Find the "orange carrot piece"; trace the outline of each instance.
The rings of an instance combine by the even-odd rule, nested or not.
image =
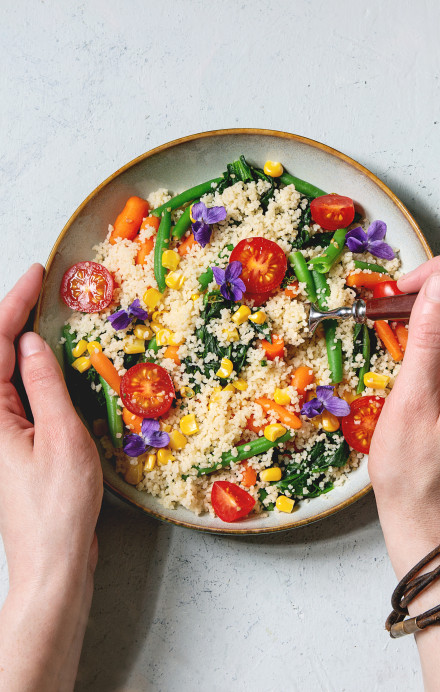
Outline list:
[[[262,340],[261,343],[265,351],[267,359],[274,360],[276,357],[283,358],[284,354],[284,343],[283,339],[275,335],[272,335],[272,344],[266,340]]]
[[[260,432],[263,431],[266,426],[266,422],[261,425],[257,425],[255,424],[253,415],[251,415],[247,420],[246,425],[246,429],[251,431],[259,435]]]
[[[291,386],[295,387],[300,395],[305,395],[307,387],[314,382],[315,377],[312,369],[308,366],[299,366],[295,371],[292,377],[291,382]]]
[[[389,280],[389,275],[375,272],[358,272],[354,273],[350,273],[346,278],[346,282],[347,286],[352,287],[357,287],[372,288],[378,284]]]
[[[241,465],[242,476],[241,483],[243,485],[246,487],[250,487],[254,486],[257,480],[257,475],[255,469],[254,469],[248,465],[248,462],[244,461]]]
[[[299,285],[298,281],[293,281],[292,283],[287,286],[284,290],[284,294],[288,297],[293,299],[297,297],[299,293]]]
[[[160,217],[152,216],[146,216],[148,217],[144,218],[142,223],[140,227],[140,230],[144,230],[146,228],[150,226],[151,227],[156,231],[158,230],[160,223]]]
[[[146,238],[140,245],[135,261],[137,265],[144,264],[147,257],[150,254],[154,247],[154,242],[153,238]]]
[[[180,365],[181,363],[177,351],[178,353],[179,346],[177,345],[172,345],[167,347],[164,353],[164,358],[167,358],[173,360],[176,365]]]
[[[194,237],[193,233],[192,232],[190,235],[181,242],[178,248],[178,252],[180,256],[184,256],[189,253],[189,252],[192,248],[193,247],[198,244]]]
[[[256,403],[262,407],[264,411],[274,413],[281,422],[291,428],[298,429],[302,427],[302,423],[299,417],[285,408],[285,407],[265,397],[256,398]]]
[[[141,427],[143,419],[129,411],[124,407],[122,411],[122,417],[125,425],[130,431],[140,435],[141,433]]]
[[[400,346],[403,353],[405,353],[407,345],[408,339],[408,330],[406,326],[403,322],[396,322],[394,328],[394,333],[395,333]]]
[[[373,323],[378,336],[394,360],[399,361],[403,359],[403,353],[398,340],[387,321],[380,320]]]
[[[109,359],[102,351],[95,350],[90,356],[91,365],[93,366],[98,373],[119,396],[120,393],[120,388],[121,378],[113,364]]]
[[[124,208],[115,221],[114,227],[110,237],[110,243],[114,245],[117,239],[123,239],[134,240],[134,239],[140,228],[143,218],[146,217],[149,211],[149,205],[147,201],[139,197],[133,196],[128,199]]]

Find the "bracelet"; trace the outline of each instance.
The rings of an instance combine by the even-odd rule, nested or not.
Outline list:
[[[408,604],[435,581],[440,575],[440,565],[431,571],[421,575],[417,574],[436,557],[440,555],[440,544],[414,566],[401,580],[392,594],[391,603],[393,610],[388,617],[385,626],[391,637],[396,638],[415,633],[432,625],[440,625],[440,605],[433,608],[415,617],[405,619],[408,614]]]

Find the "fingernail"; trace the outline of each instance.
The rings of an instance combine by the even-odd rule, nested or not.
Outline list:
[[[434,302],[440,302],[440,273],[433,273],[427,280],[425,286],[425,294],[428,299]]]
[[[28,332],[23,335],[20,340],[19,344],[21,356],[25,358],[30,356],[45,349],[45,343],[41,337],[37,334],[33,332]]]

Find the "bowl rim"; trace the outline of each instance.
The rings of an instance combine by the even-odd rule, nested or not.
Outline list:
[[[296,134],[271,129],[251,128],[228,128],[201,132],[175,139],[151,149],[128,162],[106,178],[89,194],[70,217],[59,234],[46,261],[42,287],[36,308],[33,326],[34,331],[39,332],[39,326],[42,303],[47,277],[61,242],[76,219],[89,202],[106,186],[124,172],[141,162],[161,152],[191,141],[214,137],[236,135],[270,136],[302,143],[325,152],[343,161],[368,177],[385,193],[409,222],[425,251],[428,258],[432,258],[434,255],[421,229],[407,208],[385,183],[367,168],[352,158],[338,150],[318,141]],[[371,482],[349,498],[315,516],[292,522],[283,526],[251,529],[242,528],[210,527],[195,525],[185,521],[170,518],[145,507],[133,500],[122,492],[109,481],[104,478],[104,485],[111,493],[149,516],[164,522],[202,532],[223,535],[251,535],[275,533],[301,527],[321,520],[346,508],[366,495],[372,489]]]

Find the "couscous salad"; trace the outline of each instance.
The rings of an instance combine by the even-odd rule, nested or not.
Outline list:
[[[368,450],[372,434],[386,396],[397,376],[407,339],[406,324],[381,321],[364,325],[328,320],[311,336],[307,327],[310,302],[325,310],[351,304],[358,294],[379,297],[398,293],[399,259],[386,240],[385,222],[362,223],[351,198],[323,191],[285,172],[281,164],[267,160],[263,170],[250,165],[242,155],[223,175],[172,197],[164,188],[144,199],[134,196],[128,200],[101,243],[94,248],[95,256],[68,269],[62,280],[61,297],[73,311],[63,329],[67,379],[72,394],[126,482],[157,497],[167,507],[183,506],[197,514],[209,512],[230,523],[255,512],[292,512],[298,502],[308,502],[340,485]]]

